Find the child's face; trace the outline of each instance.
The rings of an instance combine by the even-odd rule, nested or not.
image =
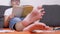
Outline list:
[[[19,1],[12,1],[11,4],[13,6],[17,5],[18,7],[20,3]]]

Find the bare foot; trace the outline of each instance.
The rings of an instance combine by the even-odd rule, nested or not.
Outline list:
[[[45,12],[42,10],[45,10],[41,7],[40,6],[38,10],[38,8],[32,10],[32,12],[26,16],[26,18],[22,21],[27,21],[28,23],[26,24],[29,24],[37,20],[39,20],[39,19],[43,17],[41,16],[43,16]],[[44,12],[41,12],[42,11]],[[29,22],[30,22],[30,23],[29,23]]]
[[[23,31],[28,31],[32,32],[34,30],[50,30],[52,29],[48,26],[47,26],[43,23],[36,23],[32,24],[23,29]]]

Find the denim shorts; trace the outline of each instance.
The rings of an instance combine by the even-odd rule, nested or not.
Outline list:
[[[11,29],[15,29],[13,28],[15,24],[23,20],[24,18],[15,17],[13,18],[9,21],[9,28]]]

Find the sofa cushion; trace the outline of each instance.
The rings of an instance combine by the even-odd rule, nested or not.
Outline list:
[[[3,25],[4,21],[4,14],[5,10],[11,7],[12,6],[1,6],[0,4],[0,28],[2,28],[4,24]]]
[[[46,13],[45,14],[43,17],[44,18],[40,21],[48,25],[49,26],[60,26],[60,5],[43,5],[43,9],[44,8]]]
[[[33,9],[33,6],[31,5],[23,5],[23,10],[22,17],[26,17]]]

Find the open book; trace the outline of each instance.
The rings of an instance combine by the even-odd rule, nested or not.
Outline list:
[[[32,11],[33,7],[28,5],[25,6],[15,7],[14,6],[13,11],[14,15],[19,17],[23,16],[22,17],[28,16],[26,15],[28,14]]]
[[[21,7],[13,7],[13,11],[11,12],[15,15],[13,16],[20,17],[21,17],[23,10],[23,8]]]

